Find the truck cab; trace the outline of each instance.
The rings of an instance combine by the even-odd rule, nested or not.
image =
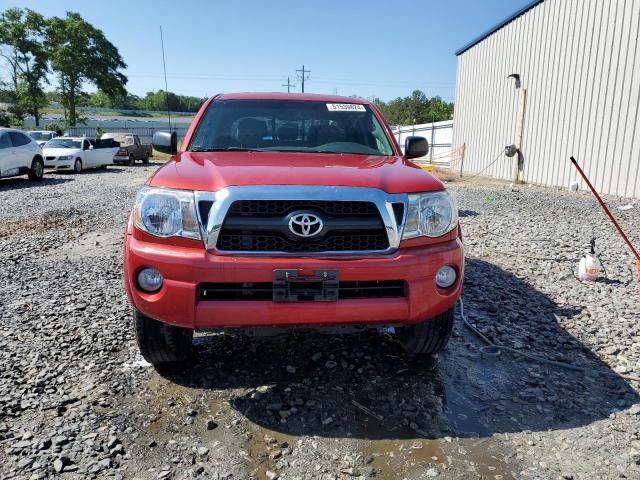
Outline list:
[[[135,134],[125,133],[104,133],[101,137],[102,140],[108,140],[110,139],[118,143],[120,147],[114,159],[114,163],[121,164],[134,165],[136,160],[142,160],[143,163],[149,163],[150,158],[152,155],[152,149],[151,145],[142,143],[139,136]]]
[[[408,137],[403,153],[379,110],[368,100],[324,95],[246,93],[218,95],[203,105],[178,149],[176,133],[160,132],[154,136],[154,148],[173,157],[151,176],[137,196],[125,237],[124,280],[134,314],[138,344],[144,357],[153,364],[180,362],[189,356],[194,331],[293,326],[321,327],[329,325],[394,326],[397,338],[410,354],[428,354],[443,351],[451,334],[455,304],[463,287],[464,259],[456,203],[440,181],[410,161],[427,153],[428,142],[422,137]]]

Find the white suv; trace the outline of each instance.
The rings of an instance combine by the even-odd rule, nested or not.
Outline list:
[[[25,133],[18,130],[4,128],[0,128],[0,177],[9,177],[27,174],[30,180],[41,180],[43,176],[44,166],[42,154],[42,150],[38,143]]]

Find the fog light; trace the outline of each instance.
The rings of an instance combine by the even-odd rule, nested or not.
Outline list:
[[[445,289],[451,287],[455,283],[457,276],[455,268],[447,265],[440,268],[436,275],[436,285],[440,288]]]
[[[156,268],[146,267],[139,271],[137,276],[137,280],[139,288],[145,291],[150,293],[158,291],[162,287],[163,281],[163,276]]]

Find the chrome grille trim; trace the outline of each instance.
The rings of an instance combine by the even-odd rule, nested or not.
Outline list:
[[[333,257],[362,257],[391,254],[398,249],[407,213],[408,197],[407,193],[397,194],[389,194],[379,189],[364,187],[332,186],[322,186],[259,185],[255,186],[230,186],[215,192],[195,191],[195,198],[197,206],[202,201],[213,202],[205,225],[200,215],[200,209],[196,209],[206,249],[220,255],[236,256],[240,255],[244,256]],[[374,203],[378,209],[388,237],[389,247],[383,250],[334,251],[312,252],[294,252],[217,251],[218,238],[229,209],[232,203],[239,200],[294,200],[351,201],[366,201]],[[402,222],[398,224],[393,209],[393,203],[403,203],[405,207]]]

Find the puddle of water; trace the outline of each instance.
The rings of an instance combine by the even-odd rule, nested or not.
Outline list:
[[[444,412],[455,433],[460,436],[485,437],[490,435],[490,431],[480,420],[480,413],[487,407],[477,402],[475,402],[468,398],[451,383],[444,383],[445,397]]]
[[[245,447],[249,454],[249,458],[253,465],[249,470],[252,477],[258,480],[268,480],[266,473],[267,470],[275,471],[279,470],[275,466],[278,460],[271,458],[272,454],[282,450],[282,445],[285,443],[292,448],[296,448],[297,444],[301,437],[295,436],[280,432],[277,432],[261,426],[251,423],[248,426],[252,433],[251,437],[246,442]]]

